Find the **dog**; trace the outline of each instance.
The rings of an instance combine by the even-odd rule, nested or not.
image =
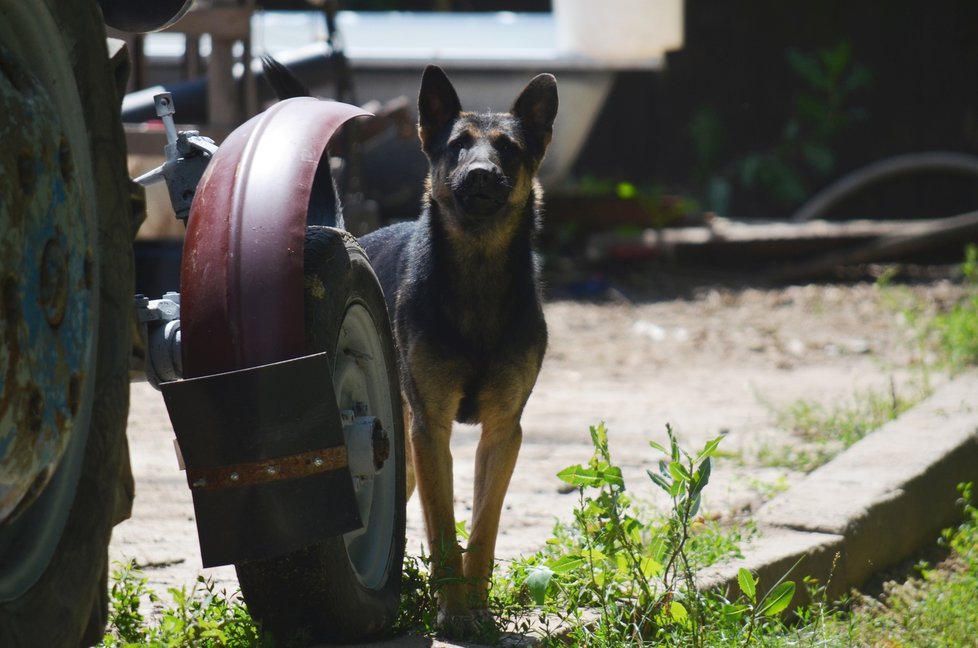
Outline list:
[[[420,142],[430,166],[421,214],[417,220],[388,226],[360,238],[385,294],[397,345],[409,456],[407,494],[418,490],[424,514],[439,608],[437,625],[451,635],[471,634],[492,621],[487,612],[489,585],[502,506],[522,440],[521,415],[539,373],[548,341],[534,243],[541,217],[542,191],[535,177],[550,142],[558,106],[556,79],[550,74],[537,75],[519,95],[508,113],[464,113],[453,85],[441,69],[430,65],[423,73],[418,102]],[[473,518],[465,552],[456,541],[452,460],[449,443],[453,422],[482,423],[482,434],[476,453]],[[272,57],[261,57],[265,75],[280,99],[310,94],[303,84]]]
[[[409,476],[408,493],[415,482],[424,514],[438,604],[438,626],[444,631],[468,635],[488,621],[488,590],[501,511],[522,439],[521,416],[543,362],[547,339],[534,241],[540,223],[542,193],[536,174],[550,142],[558,106],[556,79],[547,73],[534,77],[516,98],[509,112],[463,112],[456,90],[440,67],[428,66],[423,73],[418,102],[420,144],[431,166],[419,219],[388,226],[360,238],[386,295],[397,345],[413,475]],[[481,435],[477,450],[471,530],[464,553],[457,541],[454,510],[453,463],[449,442],[454,421],[481,424]]]

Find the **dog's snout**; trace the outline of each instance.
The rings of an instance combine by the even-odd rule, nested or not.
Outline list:
[[[490,163],[475,163],[467,169],[464,183],[472,190],[482,190],[492,188],[499,184],[502,178],[500,171],[496,166]]]
[[[469,163],[456,177],[456,182],[453,189],[456,197],[465,212],[475,215],[484,215],[496,212],[507,200],[509,193],[509,186],[503,172],[493,162],[480,160]]]

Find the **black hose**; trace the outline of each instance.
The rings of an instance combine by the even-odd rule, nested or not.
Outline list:
[[[957,152],[935,151],[897,155],[882,159],[849,173],[816,194],[794,213],[789,220],[793,222],[804,222],[818,218],[831,208],[870,185],[892,177],[910,173],[929,172],[948,172],[963,173],[978,176],[978,156]]]

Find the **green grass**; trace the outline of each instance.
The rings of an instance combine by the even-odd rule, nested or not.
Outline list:
[[[919,569],[920,575],[900,584],[889,584],[881,601],[860,597],[850,619],[842,619],[828,625],[829,632],[853,637],[855,643],[866,645],[879,645],[886,641],[891,645],[922,646],[978,646],[978,531],[978,512],[971,499],[971,483],[961,487],[967,520],[956,529],[946,531],[941,543],[950,549],[950,556],[936,569],[923,564]]]
[[[889,584],[880,600],[856,594],[852,601],[826,602],[817,583],[791,572],[775,583],[761,583],[746,569],[737,573],[741,594],[729,600],[718,591],[700,591],[696,586],[698,572],[711,564],[739,556],[741,544],[758,533],[751,524],[722,526],[699,515],[699,498],[707,485],[719,438],[712,441],[696,454],[688,454],[668,429],[669,446],[651,445],[666,456],[648,476],[667,494],[672,505],[669,511],[640,518],[628,497],[620,469],[612,462],[603,425],[591,429],[596,452],[587,464],[571,466],[560,473],[561,478],[577,486],[579,499],[572,524],[557,524],[546,548],[520,560],[502,562],[497,568],[490,603],[499,628],[488,626],[472,640],[492,646],[502,637],[500,630],[537,636],[543,646],[687,646],[707,648],[734,646],[911,646],[974,646],[974,629],[978,623],[978,509],[973,504],[971,483],[960,487],[966,521],[941,536],[950,556],[937,567],[920,565],[918,577],[901,584]],[[115,568],[110,599],[110,626],[101,647],[144,646],[258,647],[271,645],[250,618],[238,592],[216,591],[213,584],[200,576],[191,590],[170,588],[172,603],[166,605],[147,586],[147,579],[130,563]],[[435,636],[436,604],[426,556],[406,558],[398,632]],[[806,589],[813,603],[784,618],[799,586]],[[140,610],[148,604],[156,608],[150,619]]]
[[[916,377],[914,385],[899,392],[892,380],[888,391],[866,390],[841,403],[827,404],[813,399],[802,399],[783,407],[770,407],[775,426],[792,433],[791,443],[764,446],[757,456],[762,465],[808,472],[827,462],[869,433],[895,418],[930,394],[930,375],[936,368],[953,374],[978,364],[978,246],[968,245],[959,270],[964,293],[955,302],[940,310],[903,287],[894,285],[890,273],[885,274],[878,282],[880,290],[887,291],[883,301],[900,314],[913,332],[918,346],[918,357],[911,369]]]
[[[936,568],[922,563],[917,567],[918,575],[901,582],[886,582],[881,596],[875,598],[856,593],[851,600],[838,604],[830,604],[822,601],[803,611],[802,622],[785,631],[765,637],[757,644],[765,647],[812,646],[835,648],[855,646],[923,648],[977,646],[978,640],[975,630],[978,626],[978,512],[972,498],[972,482],[959,486],[965,519],[958,527],[946,530],[938,543],[949,552],[947,556]]]
[[[925,372],[935,368],[954,373],[978,364],[978,246],[969,243],[965,249],[963,262],[959,265],[956,278],[961,284],[960,294],[949,304],[930,301],[916,294],[906,286],[893,283],[893,275],[898,272],[897,267],[883,274],[877,283],[883,292],[884,302],[893,310],[899,313],[915,334],[918,354],[918,368]]]
[[[792,434],[790,443],[763,446],[758,454],[758,462],[767,467],[784,467],[808,473],[827,462],[858,441],[887,422],[894,419],[925,397],[929,391],[925,387],[912,388],[909,393],[899,393],[892,381],[889,391],[867,390],[858,393],[850,400],[829,405],[814,400],[802,399],[780,408],[771,408],[775,426]]]
[[[200,576],[188,592],[185,587],[168,589],[172,601],[167,603],[152,589],[143,573],[131,562],[116,564],[112,576],[112,583],[109,594],[109,625],[99,648],[119,648],[136,646],[214,648],[255,648],[272,645],[269,641],[263,639],[257,626],[248,613],[238,592],[217,591],[212,581]],[[140,609],[146,606],[153,608],[155,613],[148,619]]]
[[[937,348],[941,350],[941,361],[953,371],[958,371],[966,367],[978,364],[978,246],[970,245],[966,248],[965,259],[961,266],[961,274],[967,290],[965,296],[946,312],[936,315],[931,324],[937,339]]]
[[[717,593],[690,591],[685,578],[713,561],[737,555],[740,543],[755,532],[742,529],[724,529],[693,517],[685,552],[673,555],[681,562],[687,560],[690,573],[675,580],[646,579],[652,598],[644,598],[634,570],[662,574],[641,558],[662,549],[640,533],[630,548],[640,559],[636,562],[599,557],[600,544],[623,542],[606,536],[609,509],[594,517],[585,516],[588,539],[578,525],[558,525],[548,548],[529,557],[504,564],[497,575],[492,599],[498,622],[521,634],[536,633],[543,645],[608,646],[821,646],[826,648],[856,646],[973,646],[978,619],[978,509],[973,505],[971,483],[960,487],[966,520],[956,528],[945,531],[940,542],[950,552],[939,566],[919,565],[919,576],[899,584],[890,582],[879,599],[858,595],[850,602],[827,603],[808,578],[801,586],[808,588],[815,603],[799,610],[789,622],[779,616],[795,591],[794,581],[785,580],[762,589],[751,574],[742,569],[738,579],[745,594],[730,602]],[[110,628],[100,647],[144,646],[266,647],[237,593],[217,592],[212,584],[200,577],[190,591],[171,589],[173,603],[166,605],[146,586],[146,578],[130,563],[115,566],[110,601]],[[432,636],[435,607],[424,557],[407,559],[404,598],[399,631]],[[641,524],[646,530],[678,524],[679,535],[662,534],[667,542],[682,541],[682,522],[672,515]],[[139,610],[147,602],[158,607],[153,619],[146,619]],[[497,632],[477,637],[478,642],[493,644],[501,635]],[[626,524],[630,519],[624,508],[611,515]],[[689,611],[694,609],[699,616],[694,623]]]

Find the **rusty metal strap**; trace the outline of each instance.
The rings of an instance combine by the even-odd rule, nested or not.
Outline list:
[[[206,468],[187,469],[188,484],[192,491],[209,490],[258,485],[290,479],[295,479],[344,468],[348,465],[347,447],[344,445],[253,462]]]

